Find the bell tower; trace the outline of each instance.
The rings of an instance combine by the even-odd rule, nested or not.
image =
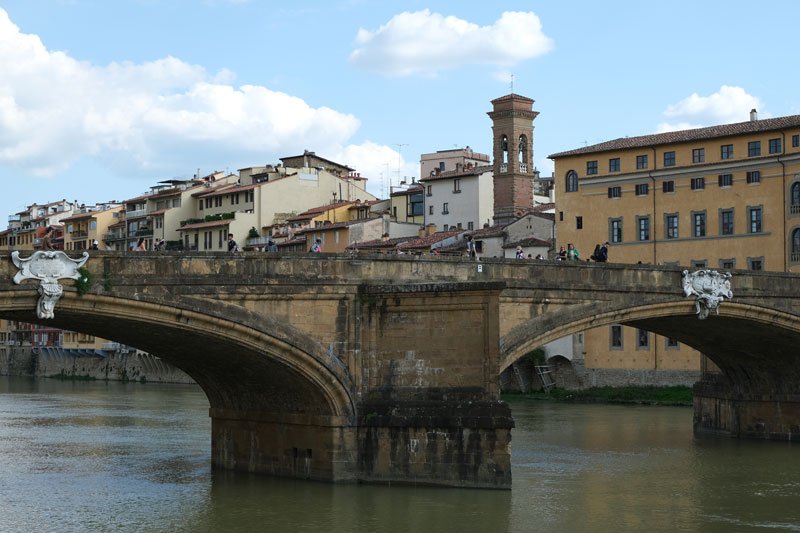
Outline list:
[[[493,174],[494,196],[494,225],[506,225],[527,210],[533,207],[534,173],[533,158],[533,121],[539,113],[532,110],[534,100],[517,94],[511,94],[492,100],[493,110],[487,113],[493,122]]]

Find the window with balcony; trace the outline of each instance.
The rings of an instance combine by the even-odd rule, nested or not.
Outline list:
[[[609,224],[609,241],[612,243],[621,243],[623,238],[623,221],[620,217],[616,219],[610,219]]]
[[[566,192],[576,192],[578,189],[578,177],[577,173],[572,169],[571,171],[567,172],[565,180],[565,188]]]
[[[734,150],[732,144],[728,144],[726,145],[722,145],[720,149],[720,158],[723,160],[733,159],[734,155]]]
[[[791,250],[790,261],[794,263],[800,262],[800,228],[795,228],[791,234]]]
[[[623,344],[622,325],[610,325],[610,348],[614,350],[620,350],[623,348]]]
[[[679,219],[677,213],[671,214],[665,214],[665,239],[675,239],[679,238]]]
[[[650,217],[637,217],[638,235],[638,241],[650,241]]]
[[[749,233],[762,233],[762,209],[759,205],[759,207],[748,207]]]
[[[734,235],[734,209],[724,209],[720,211],[720,235]]]
[[[693,228],[693,237],[704,237],[706,234],[706,212],[692,212]]]

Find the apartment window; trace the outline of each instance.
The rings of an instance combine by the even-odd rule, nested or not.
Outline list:
[[[691,189],[694,190],[703,190],[705,187],[705,181],[704,177],[697,177],[691,179]]]
[[[649,191],[649,184],[645,183],[643,184],[637,184],[635,187],[636,195],[639,196],[644,196],[648,195]]]
[[[637,349],[645,349],[643,350],[649,349],[650,343],[650,335],[648,331],[641,329],[637,329]]]
[[[760,183],[760,171],[748,171],[746,174],[746,183],[751,184],[756,183]]]
[[[445,202],[444,204],[443,202],[442,214],[449,214],[449,203]]]
[[[219,230],[218,233],[218,247],[219,249],[223,249],[223,244],[226,238],[227,238],[226,234],[226,230]]]
[[[648,168],[648,156],[646,155],[638,155],[640,156],[636,156],[636,168],[639,169],[644,169]]]
[[[675,239],[679,238],[679,219],[677,214],[666,214],[665,217],[665,235],[666,239]]]
[[[707,262],[704,260],[692,260],[690,263],[692,269],[703,269],[707,268]]]
[[[407,216],[415,216],[424,214],[424,199],[422,193],[418,192],[409,196],[409,200]]]
[[[734,235],[734,209],[724,209],[720,211],[720,235]]]
[[[469,223],[468,221],[467,229],[471,231],[472,230],[474,230],[474,222],[470,221]]]
[[[735,259],[731,258],[729,259],[720,259],[720,268],[723,269],[730,270],[735,269]]]
[[[693,149],[692,152],[692,162],[695,163],[702,163],[705,161],[705,157],[704,148],[700,148],[698,149]]]
[[[431,185],[427,185],[426,188],[426,195],[428,196],[432,196],[432,187]]]
[[[761,146],[760,141],[752,141],[748,143],[748,157],[756,157],[761,155]]]
[[[663,167],[675,166],[676,160],[675,151],[668,151],[663,153]]]
[[[207,208],[211,208],[212,206],[212,199],[213,198],[209,197],[205,199],[205,207]]]
[[[621,243],[623,238],[623,221],[620,217],[619,219],[611,219],[609,223],[609,241],[612,243]]]
[[[719,187],[731,187],[733,183],[733,178],[732,174],[724,174],[718,176],[718,181]]]
[[[800,228],[797,228],[792,231],[791,238],[791,254],[790,258],[791,262],[795,263],[800,262]]]
[[[791,139],[792,145],[795,148],[800,147],[800,135],[796,134],[792,135]]]
[[[637,217],[638,237],[638,241],[650,241],[650,217]]]
[[[612,158],[610,159],[609,160],[609,172],[619,172],[621,167],[620,166],[620,158]]]
[[[581,229],[583,228],[583,217],[581,216],[577,216],[576,219],[576,229],[580,230]]]
[[[566,187],[565,185],[566,192],[576,192],[578,189],[578,177],[576,171],[570,170],[566,175]]]
[[[693,237],[704,237],[706,234],[706,212],[696,212],[692,214],[693,226]]]
[[[429,207],[429,215],[433,215],[434,213],[434,206],[432,205],[430,206]]]
[[[616,186],[614,187],[609,187],[608,190],[608,197],[611,198],[620,198],[621,196],[621,188],[620,186]]]
[[[442,172],[445,171],[445,163],[444,161],[440,161],[438,166],[438,170]]]
[[[675,191],[675,182],[671,180],[667,181],[662,182],[662,192],[665,193],[674,193]]]
[[[221,195],[219,196],[214,197],[214,206],[217,207],[222,207],[223,203],[223,198]]]
[[[675,350],[679,349],[679,343],[676,339],[667,337],[665,343],[666,349]]]
[[[198,201],[199,206],[199,210],[203,210],[204,208],[204,201],[203,199],[199,199],[199,203]]]
[[[732,159],[734,155],[733,146],[731,143],[726,145],[722,145],[720,151],[720,158],[723,160]]]
[[[586,165],[586,174],[589,175],[596,175],[598,172],[598,163],[597,159],[592,161],[588,161]]]
[[[775,138],[768,141],[769,150],[769,154],[774,154],[781,153],[782,149],[782,144],[780,138]]]
[[[460,178],[455,178],[453,181],[453,193],[460,193],[461,191],[461,182]]]
[[[762,207],[748,207],[749,231],[751,233],[760,233],[762,230]]]
[[[748,264],[748,270],[760,271],[764,269],[764,258],[762,257],[753,258],[748,256],[747,260]]]
[[[623,348],[622,325],[610,325],[610,348],[613,349],[619,350]]]
[[[231,193],[230,196],[230,201],[231,205],[238,205],[239,203],[240,197],[239,193]]]

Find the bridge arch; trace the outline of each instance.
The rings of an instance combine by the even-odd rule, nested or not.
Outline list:
[[[75,291],[67,289],[58,304],[54,319],[38,320],[34,312],[38,295],[35,290],[21,287],[17,290],[4,292],[0,298],[0,316],[8,319],[38,323],[94,335],[123,343],[154,354],[187,373],[206,393],[213,412],[277,413],[332,418],[346,423],[354,418],[355,406],[350,376],[344,364],[315,341],[295,328],[271,317],[257,314],[242,307],[222,302],[209,302],[186,297],[175,297],[167,300],[136,293],[135,298],[93,294],[78,296]]]
[[[696,317],[694,303],[687,300],[663,302],[652,302],[629,308],[622,304],[612,309],[607,302],[569,306],[541,317],[531,319],[515,327],[500,339],[501,361],[499,367],[500,373],[533,349],[562,337],[590,329],[613,324],[620,324],[644,329],[679,341],[700,351],[715,363],[737,391],[744,393],[768,390],[778,393],[797,393],[793,385],[786,385],[792,390],[786,390],[782,384],[797,384],[800,374],[800,318],[787,312],[749,303],[723,302],[719,313],[701,321]]]

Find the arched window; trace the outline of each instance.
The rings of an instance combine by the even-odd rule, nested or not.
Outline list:
[[[791,187],[791,206],[793,207],[792,212],[793,214],[797,212],[798,209],[800,209],[800,182],[794,182]]]
[[[509,160],[508,155],[508,139],[506,135],[501,136],[501,145],[502,157],[501,159],[502,163],[507,165]]]
[[[566,192],[576,192],[578,189],[578,175],[574,170],[570,170],[566,175]]]
[[[792,231],[791,236],[791,262],[800,262],[800,228],[797,228]]]

